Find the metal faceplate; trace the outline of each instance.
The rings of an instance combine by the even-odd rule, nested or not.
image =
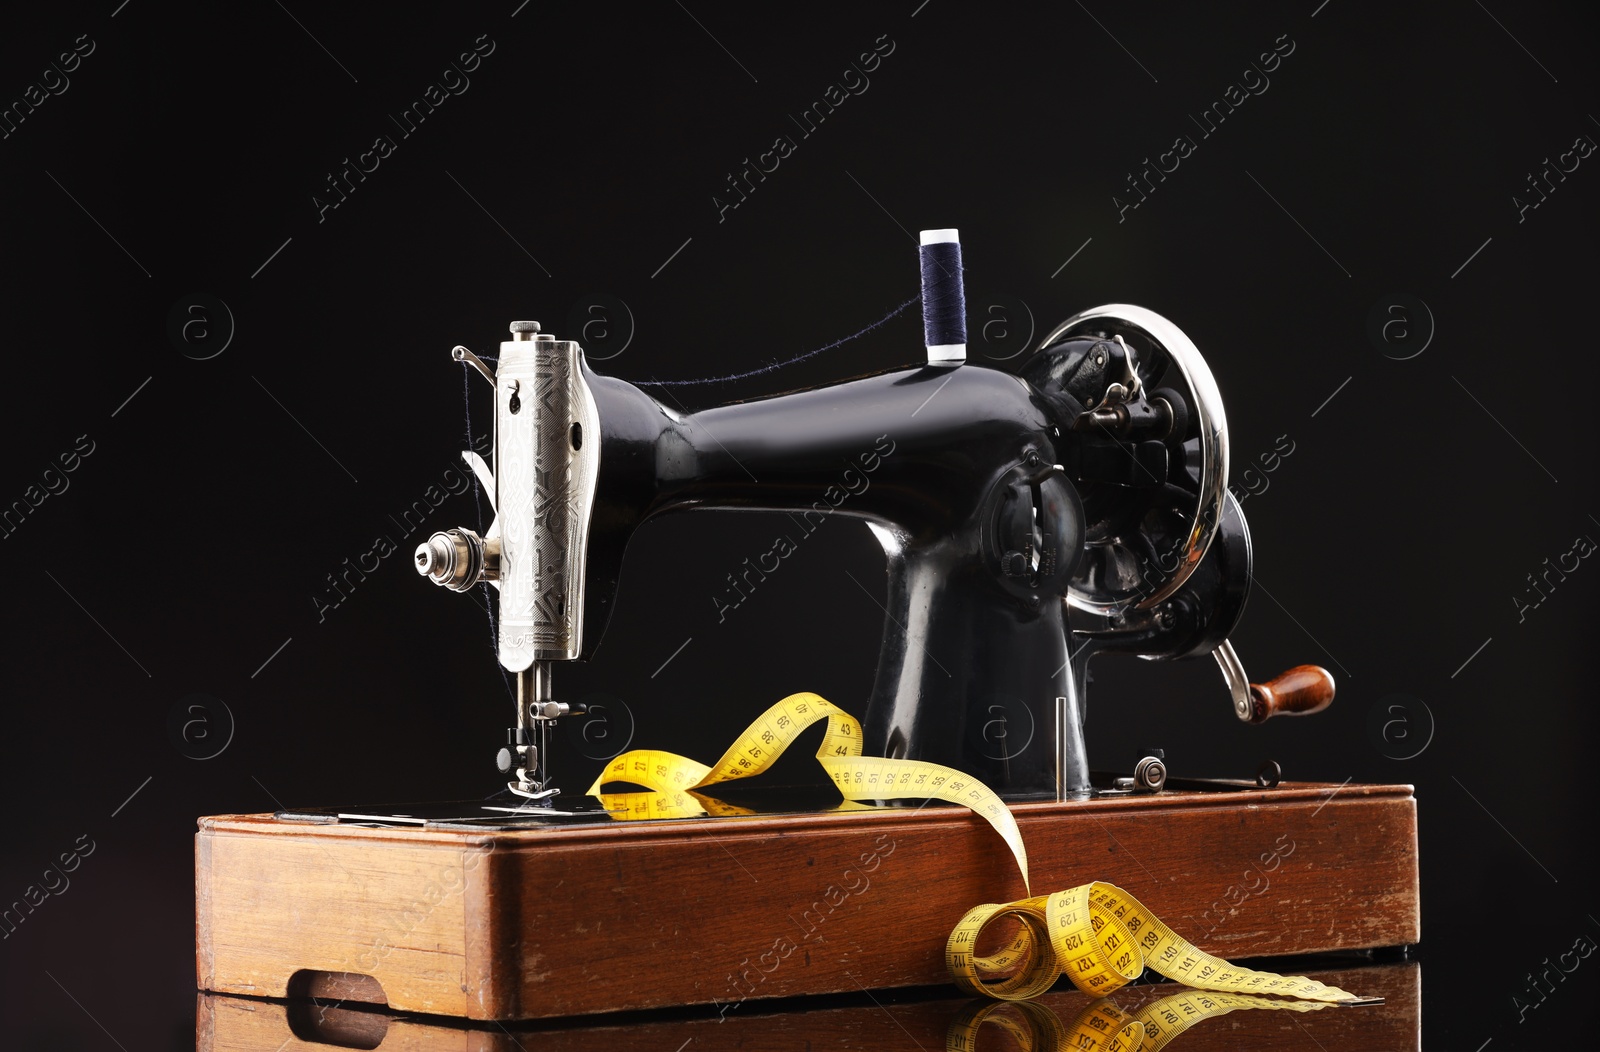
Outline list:
[[[499,655],[503,667],[514,672],[529,668],[536,661],[577,659],[582,645],[583,587],[589,527],[598,473],[600,440],[598,413],[580,367],[581,351],[577,342],[539,338],[504,342],[496,372],[495,473],[501,549]]]

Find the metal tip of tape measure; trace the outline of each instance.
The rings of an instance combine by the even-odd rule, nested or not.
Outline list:
[[[1385,998],[1379,997],[1369,997],[1367,998],[1356,998],[1335,1002],[1342,1007],[1360,1007],[1382,1005],[1386,1003]]]

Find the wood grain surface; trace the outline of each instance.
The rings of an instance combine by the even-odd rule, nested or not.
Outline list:
[[[728,1015],[770,998],[945,983],[943,947],[951,927],[973,905],[1023,897],[1021,877],[1000,839],[969,811],[934,805],[918,810],[872,810],[784,816],[630,823],[508,832],[460,832],[275,821],[270,814],[203,818],[197,840],[197,972],[201,990],[272,997],[309,993],[477,1020],[533,1019],[684,1005],[710,1005]],[[1125,888],[1192,943],[1227,959],[1413,944],[1420,938],[1415,801],[1409,786],[1287,784],[1222,793],[1189,791],[1012,807],[1027,843],[1036,893],[1103,879]]]

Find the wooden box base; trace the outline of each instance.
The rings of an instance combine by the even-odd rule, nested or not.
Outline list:
[[[985,823],[961,808],[929,807],[613,824],[487,832],[288,822],[264,814],[202,818],[196,841],[197,971],[201,990],[268,997],[319,996],[476,1020],[516,1020],[702,1004],[727,1014],[748,1000],[945,983],[943,945],[953,925],[973,905],[1023,897],[1022,882],[1002,842]],[[1272,789],[1246,788],[1012,805],[1028,847],[1034,889],[1041,893],[1095,880],[1118,883],[1200,948],[1230,959],[1414,944],[1420,937],[1415,799],[1409,786],[1284,784]]]

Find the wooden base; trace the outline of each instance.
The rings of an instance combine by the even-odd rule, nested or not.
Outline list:
[[[268,997],[315,996],[476,1020],[534,1019],[681,1005],[714,1005],[726,1015],[749,1000],[945,983],[943,947],[951,927],[972,905],[1020,898],[1025,890],[1005,847],[989,827],[966,810],[932,805],[922,808],[593,825],[490,832],[287,822],[263,814],[202,818],[196,842],[197,970],[201,990]],[[1027,844],[1036,892],[1098,880],[1118,883],[1200,948],[1230,959],[1414,944],[1420,937],[1415,799],[1409,786],[1284,784],[1272,789],[1171,790],[1155,795],[1012,805]]]
[[[665,1018],[593,1021],[551,1029],[525,1023],[507,1029],[305,1002],[287,1003],[203,994],[197,1000],[196,1052],[296,1052],[334,1047],[431,1052],[618,1052],[623,1049],[767,1052],[879,1049],[943,1049],[957,1046],[949,1042],[952,1025],[972,1001],[952,998],[879,1004],[860,997],[774,1014],[749,1005],[718,1022],[717,1015],[673,1013]],[[1409,962],[1310,972],[1312,979],[1386,1000],[1382,1006],[1325,1009],[1309,1013],[1238,1011],[1198,1024],[1173,1043],[1184,1052],[1235,1052],[1240,1049],[1304,1052],[1309,1049],[1420,1049],[1420,965]],[[1091,1003],[1089,997],[1070,990],[1050,993],[1037,1000],[1064,1023],[1070,1023]],[[1118,992],[1113,1001],[1133,1014],[1158,998],[1184,991],[1179,985],[1162,984]],[[1013,1047],[986,1031],[980,1048]]]

